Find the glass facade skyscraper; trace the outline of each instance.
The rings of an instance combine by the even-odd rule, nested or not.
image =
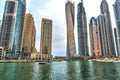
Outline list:
[[[103,57],[105,57],[109,54],[105,54],[109,52],[108,51],[107,48],[108,50],[107,46],[108,48],[107,44],[107,40],[106,37],[107,39],[106,34],[106,30],[105,23],[105,19],[103,14],[100,14],[97,18],[97,23],[99,28],[100,34],[101,48],[101,52]]]
[[[80,56],[84,57],[85,56],[89,56],[88,45],[88,38],[87,27],[87,23],[86,16],[85,9],[83,5],[83,4],[82,0],[78,5],[78,11],[77,16],[77,20],[78,34],[78,49]]]
[[[118,54],[120,57],[120,0],[116,0],[113,6],[114,10],[115,17],[116,23],[117,28],[116,26],[117,33],[117,37],[118,49],[119,53],[118,51],[119,54]]]
[[[74,22],[75,24],[74,19],[75,12],[74,7],[74,3],[68,0],[65,5],[66,19],[67,33],[67,49],[66,56],[67,54],[67,59],[70,59],[75,56],[76,52],[75,42],[74,31]]]
[[[3,17],[3,19],[1,31],[2,31],[1,44],[2,46],[10,49],[13,55],[14,56],[16,56],[19,52],[20,54],[20,52],[22,48],[22,39],[23,29],[24,19],[26,8],[26,1],[24,0],[6,0],[4,12]]]
[[[100,8],[101,10],[101,14],[105,15],[104,16],[105,26],[106,33],[105,31],[106,37],[105,35],[106,39],[106,44],[107,42],[106,49],[107,47],[106,51],[107,49],[106,53],[106,57],[111,57],[116,56],[115,51],[114,43],[112,31],[112,28],[110,15],[109,8],[107,3],[106,0],[102,0]]]
[[[90,20],[89,24],[89,28],[90,42],[90,49],[91,55],[97,58],[98,57],[102,56],[101,49],[101,44],[100,35],[100,31],[99,27],[97,23],[97,21],[93,16]]]

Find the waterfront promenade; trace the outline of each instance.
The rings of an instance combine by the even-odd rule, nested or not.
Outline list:
[[[99,59],[88,59],[86,60],[85,58],[85,61],[90,61],[103,62],[119,62],[120,64],[120,58],[103,58]],[[20,62],[24,62],[22,63],[27,62],[49,62],[45,60],[0,60],[0,63],[12,63],[17,62],[15,63]],[[53,61],[67,61],[65,59],[63,60],[59,60],[55,59],[57,60],[50,60]],[[74,61],[79,61],[81,59],[77,59],[75,60],[71,60]],[[82,58],[82,60],[83,60],[83,59]]]

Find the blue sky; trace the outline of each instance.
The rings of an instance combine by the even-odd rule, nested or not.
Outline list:
[[[53,20],[53,41],[52,39],[53,43],[52,52],[55,57],[57,55],[61,56],[65,56],[66,54],[66,27],[65,10],[65,4],[66,0],[26,0],[27,2],[27,8],[26,13],[30,13],[29,12],[33,15],[35,21],[36,31],[37,29],[36,36],[36,48],[39,52],[40,47],[40,43],[41,27],[41,22],[42,18],[48,18]],[[100,4],[101,0],[84,0],[84,4],[86,12],[87,18],[87,24],[89,24],[89,21],[92,16],[97,17],[100,13]],[[107,0],[107,1],[109,5],[111,15],[112,23],[113,27],[117,26],[115,24],[113,9],[112,5],[114,4],[115,0]],[[3,13],[4,8],[5,0],[0,0],[0,19],[2,19]],[[78,47],[77,42],[77,23],[75,25],[75,31],[76,47],[77,52],[78,54],[77,45]],[[77,7],[77,5],[80,0],[72,0],[75,1],[75,7]],[[75,19],[76,23],[78,21]],[[77,15],[76,13],[75,17]]]

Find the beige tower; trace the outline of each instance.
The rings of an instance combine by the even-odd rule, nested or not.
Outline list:
[[[99,26],[97,25],[97,21],[93,16],[90,21],[89,28],[90,42],[90,49],[91,55],[97,57],[95,58],[102,56],[101,47],[100,34]]]
[[[36,29],[34,24],[34,20],[32,14],[29,13],[25,15],[24,28],[23,39],[23,43],[24,53],[28,53],[28,54],[33,52],[36,51],[35,46],[35,41],[36,33]]]
[[[40,56],[42,60],[44,60],[42,59],[48,60],[52,59],[52,20],[44,18],[42,19],[41,28],[41,37],[40,50]]]
[[[73,59],[76,54],[75,40],[74,33],[74,22],[75,24],[74,19],[75,12],[74,7],[74,3],[68,0],[65,5],[66,21],[67,33],[67,47],[66,56],[68,60],[72,59],[72,57]]]

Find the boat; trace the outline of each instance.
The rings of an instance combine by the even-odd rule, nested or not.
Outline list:
[[[46,64],[48,62],[39,62],[39,64]]]

